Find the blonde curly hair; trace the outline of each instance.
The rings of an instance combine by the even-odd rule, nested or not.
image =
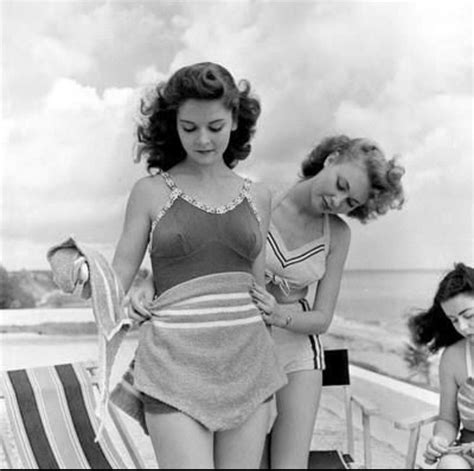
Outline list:
[[[401,209],[405,200],[401,179],[405,172],[404,168],[397,163],[397,157],[387,160],[383,152],[377,144],[367,138],[358,138],[352,139],[344,135],[324,138],[309,154],[301,164],[301,179],[308,179],[320,172],[324,167],[324,163],[330,155],[337,154],[336,162],[349,161],[361,162],[365,165],[371,186],[368,199],[364,204],[355,208],[346,215],[355,218],[364,223],[386,213],[391,209]]]

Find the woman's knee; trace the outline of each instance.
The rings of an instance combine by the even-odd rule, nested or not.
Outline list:
[[[437,469],[472,469],[470,465],[467,460],[458,455],[450,454],[444,456],[440,459],[438,464]]]

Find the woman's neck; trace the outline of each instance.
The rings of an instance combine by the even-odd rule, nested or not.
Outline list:
[[[309,180],[304,180],[304,181],[296,183],[287,193],[281,202],[285,206],[287,211],[290,211],[303,218],[319,218],[323,216],[323,214],[315,209],[312,203],[311,190],[313,182],[309,182]]]
[[[234,173],[224,162],[223,160],[218,161],[213,164],[207,165],[202,165],[187,159],[174,167],[175,172],[186,176],[190,176],[202,182],[210,181],[214,181],[223,177]]]

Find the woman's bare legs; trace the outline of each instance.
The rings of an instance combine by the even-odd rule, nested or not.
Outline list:
[[[269,403],[263,403],[246,422],[239,427],[234,429],[213,433],[185,414],[178,412],[161,414],[147,413],[146,418],[148,428],[159,467],[170,469],[197,469],[201,468],[214,469],[257,469],[260,461],[268,425]]]
[[[288,384],[277,392],[277,404],[278,414],[271,433],[270,449],[271,464],[272,469],[307,469],[309,450],[320,400],[322,385],[322,370],[305,370],[288,374]]]
[[[268,427],[269,413],[269,402],[262,404],[256,411],[244,424],[237,428],[215,433],[215,460],[216,468],[221,469],[258,469],[263,450],[266,435]]]
[[[214,469],[214,464],[213,450],[214,446],[214,438],[212,433],[197,422],[187,415],[179,412],[161,414],[151,413],[146,413],[146,421],[159,467],[169,469]]]

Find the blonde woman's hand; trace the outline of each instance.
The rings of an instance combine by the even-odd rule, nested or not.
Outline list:
[[[262,287],[254,282],[249,291],[254,303],[260,311],[264,322],[268,325],[284,328],[288,326],[292,320],[291,316],[283,316],[279,306],[273,295],[269,293]]]
[[[430,439],[426,447],[424,454],[425,462],[430,465],[436,463],[440,457],[447,453],[448,453],[449,441],[445,437],[438,435],[433,435]]]

